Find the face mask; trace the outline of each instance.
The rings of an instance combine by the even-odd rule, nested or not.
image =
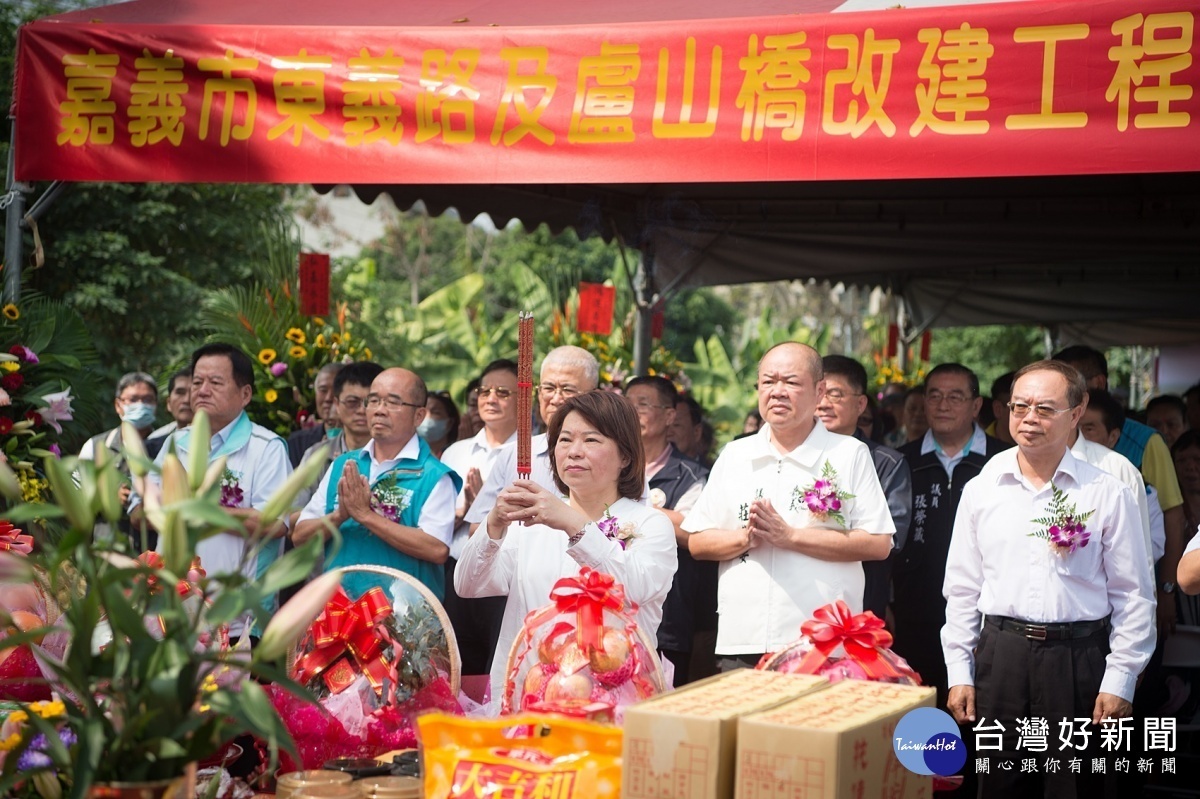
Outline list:
[[[123,422],[127,422],[131,424],[136,428],[143,429],[152,425],[155,419],[156,411],[155,406],[147,403],[133,403],[126,406],[124,413],[121,418]]]
[[[427,441],[439,441],[446,435],[448,428],[449,420],[445,419],[434,419],[427,416],[419,425],[417,429],[417,434]]]

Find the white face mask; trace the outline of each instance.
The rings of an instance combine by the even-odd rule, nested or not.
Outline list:
[[[448,428],[449,420],[445,419],[435,419],[428,416],[418,425],[417,434],[427,441],[439,441],[446,435]]]
[[[142,429],[150,426],[154,423],[156,412],[156,407],[152,404],[138,402],[125,405],[121,420],[132,424],[135,428]]]

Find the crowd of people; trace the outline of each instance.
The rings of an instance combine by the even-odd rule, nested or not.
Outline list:
[[[509,649],[527,611],[546,603],[553,582],[586,566],[615,575],[680,686],[719,670],[750,666],[793,641],[816,609],[838,600],[886,619],[895,646],[967,732],[982,719],[1008,719],[1004,751],[1017,751],[1017,718],[1102,719],[1176,714],[1186,702],[1186,676],[1161,667],[1163,644],[1179,623],[1197,624],[1193,594],[1200,584],[1200,384],[1181,397],[1155,397],[1140,422],[1108,392],[1107,363],[1097,350],[1075,346],[994,380],[986,397],[972,368],[958,363],[937,364],[919,387],[890,386],[873,397],[862,363],[790,341],[768,350],[757,367],[757,407],[746,416],[743,434],[715,453],[704,409],[663,377],[637,376],[617,391],[598,390],[599,362],[585,349],[565,345],[545,354],[535,388],[537,427],[529,476],[517,472],[517,364],[495,360],[471,383],[462,412],[447,391],[430,391],[419,374],[365,362],[326,366],[315,378],[319,424],[283,440],[247,417],[255,371],[245,352],[217,343],[197,349],[187,370],[170,378],[169,427],[154,429],[157,381],[141,372],[124,376],[116,387],[116,411],[141,431],[161,463],[168,436],[185,452],[193,412],[204,409],[213,429],[212,456],[227,455],[222,501],[241,525],[202,543],[205,569],[262,569],[287,546],[338,538],[322,568],[376,564],[409,573],[445,602],[468,674],[490,674],[493,696],[499,696]],[[288,524],[247,566],[242,554],[264,502],[300,461],[321,455],[329,464]],[[1070,795],[1086,790],[1094,775],[1004,773],[983,780],[991,795]],[[344,582],[352,596],[382,582],[368,573],[353,573]],[[84,458],[103,445],[118,451],[120,437],[107,430],[87,441]],[[144,526],[135,495],[122,528],[129,535]]]

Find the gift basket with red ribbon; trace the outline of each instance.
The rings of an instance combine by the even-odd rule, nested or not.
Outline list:
[[[386,587],[373,587],[354,600],[340,588],[310,628],[289,663],[290,677],[309,688],[319,699],[319,707],[297,699],[276,685],[270,688],[271,697],[295,740],[302,763],[296,764],[285,758],[282,770],[321,768],[327,760],[343,757],[374,757],[385,752],[416,747],[414,716],[428,709],[461,714],[458,702],[460,674],[457,646],[450,623],[438,599],[421,583],[405,573],[383,567],[355,566],[342,571],[367,572],[385,577]]]
[[[847,679],[854,679],[912,685],[921,685],[919,675],[909,667],[906,661],[889,649],[893,640],[883,621],[870,611],[854,615],[843,600],[816,610],[813,618],[801,625],[801,638],[777,652],[765,655],[756,667],[762,670],[827,676],[832,683]]]
[[[605,721],[620,721],[625,706],[668,690],[666,681],[654,647],[635,621],[637,606],[626,599],[623,588],[612,576],[584,567],[577,576],[559,579],[550,592],[551,603],[528,614],[509,654],[501,713],[531,710]]]

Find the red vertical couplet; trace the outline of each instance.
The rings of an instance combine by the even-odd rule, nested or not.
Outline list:
[[[321,253],[308,253],[302,252],[299,257],[300,310],[302,314],[310,316],[328,316],[330,303],[330,255]]]
[[[928,362],[930,358],[931,334],[931,330],[926,330],[922,335],[920,349],[920,361],[924,362]]]
[[[528,312],[522,312],[519,317],[518,328],[518,348],[517,441],[517,472],[519,478],[529,479],[531,472],[532,402],[532,386],[534,338],[533,315]]]
[[[899,329],[897,324],[893,323],[888,325],[888,338],[886,352],[886,357],[890,359],[896,356],[898,349]]]
[[[582,333],[593,333],[606,336],[610,334],[612,330],[615,299],[615,287],[585,282],[580,282],[579,287],[579,305],[577,317],[577,330]]]

